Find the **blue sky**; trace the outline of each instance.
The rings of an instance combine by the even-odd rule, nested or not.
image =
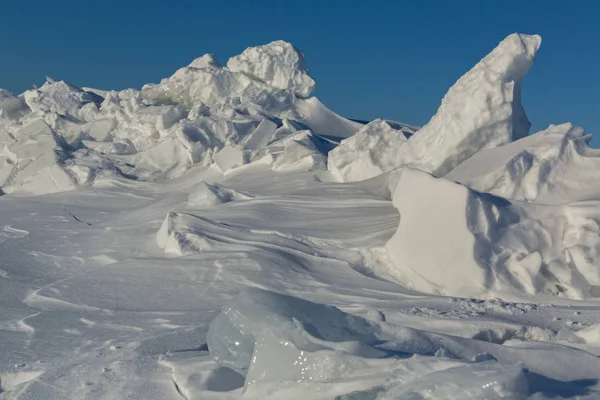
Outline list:
[[[600,148],[600,1],[590,0],[501,0],[339,1],[335,0],[273,1],[161,1],[157,0],[53,1],[5,1],[0,12],[0,86],[18,93],[44,81],[45,74],[78,85],[106,89],[139,88],[145,82],[157,82],[198,56],[210,52],[223,62],[248,47],[280,39],[289,41],[305,53],[311,74],[317,82],[316,95],[333,110],[347,117],[361,119],[387,118],[418,125],[424,124],[436,110],[444,93],[457,79],[511,32],[538,33],[544,38],[536,63],[524,83],[523,101],[534,130],[541,130],[551,123],[574,122],[597,136],[592,143]]]

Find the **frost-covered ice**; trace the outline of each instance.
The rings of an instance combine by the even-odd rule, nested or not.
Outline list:
[[[158,83],[121,91],[81,88],[49,78],[43,86],[16,95],[0,89],[0,257],[0,398],[5,399],[359,399],[511,399],[598,398],[600,394],[600,192],[597,187],[600,153],[587,145],[591,136],[568,122],[528,136],[529,125],[520,101],[520,86],[540,44],[538,35],[511,34],[449,90],[435,116],[424,128],[382,119],[364,124],[339,116],[310,94],[315,87],[302,52],[282,40],[251,48],[223,64],[208,53]]]

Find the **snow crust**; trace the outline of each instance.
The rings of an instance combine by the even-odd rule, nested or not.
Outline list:
[[[0,398],[13,399],[295,399],[597,399],[600,392],[600,193],[597,187],[600,151],[588,148],[590,136],[572,123],[560,124],[527,137],[529,125],[520,101],[520,86],[540,44],[538,35],[511,34],[449,90],[434,118],[422,129],[382,118],[364,124],[337,115],[309,93],[314,89],[302,52],[282,41],[248,49],[223,65],[208,53],[158,83],[121,91],[82,88],[49,78],[43,86],[16,95],[0,89],[0,256]]]

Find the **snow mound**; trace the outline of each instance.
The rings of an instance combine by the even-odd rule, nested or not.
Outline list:
[[[600,200],[600,188],[589,183],[600,180],[600,151],[589,148],[587,144],[591,137],[585,134],[582,128],[567,124],[552,126],[545,130],[511,143],[492,149],[481,151],[454,169],[446,178],[462,183],[475,190],[490,193],[507,198],[543,204],[563,204],[583,200]]]
[[[279,40],[265,45],[247,48],[242,54],[229,59],[227,66],[231,71],[243,73],[277,88],[291,91],[300,97],[307,97],[311,94],[315,87],[315,82],[309,75],[305,59],[303,53],[285,41]]]
[[[252,199],[253,197],[249,195],[216,183],[210,183],[203,181],[194,188],[189,194],[187,204],[190,206],[211,206],[236,201]]]
[[[489,298],[510,293],[549,294],[578,299],[593,297],[600,283],[600,271],[595,267],[600,261],[600,244],[597,239],[600,235],[600,214],[597,202],[577,202],[560,206],[552,206],[515,202],[472,190],[443,178],[436,178],[419,170],[403,169],[393,196],[393,203],[401,215],[397,231],[386,246],[390,260],[405,283],[419,291],[449,295]]]
[[[432,173],[437,176],[444,176],[461,163],[479,151],[495,147],[526,136],[529,132],[530,124],[521,105],[521,82],[533,64],[534,58],[542,39],[537,35],[512,34],[506,38],[489,54],[464,75],[447,91],[437,112],[428,123],[404,143],[381,149],[378,154],[353,150],[356,144],[351,141],[341,144],[330,166],[335,171],[342,172],[339,178],[345,181],[354,181],[364,179],[365,175],[361,168],[347,167],[344,173],[336,165],[345,165],[353,159],[361,159],[360,164],[369,166],[375,171],[386,172],[401,166],[408,166]],[[389,143],[400,136],[395,131],[390,131]],[[375,162],[370,159],[387,160],[386,163]]]

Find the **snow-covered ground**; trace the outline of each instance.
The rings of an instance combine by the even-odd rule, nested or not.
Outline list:
[[[539,36],[511,34],[449,90],[435,116],[424,128],[378,119],[366,125],[337,115],[311,94],[315,87],[302,53],[283,40],[248,49],[223,65],[207,54],[158,83],[119,92],[77,87],[52,80],[19,96],[0,90],[0,259],[0,399],[443,399],[600,398],[600,209],[600,152],[587,147],[588,137],[581,128],[563,123],[528,137],[530,125],[521,104],[521,81],[532,65],[541,41]]]

